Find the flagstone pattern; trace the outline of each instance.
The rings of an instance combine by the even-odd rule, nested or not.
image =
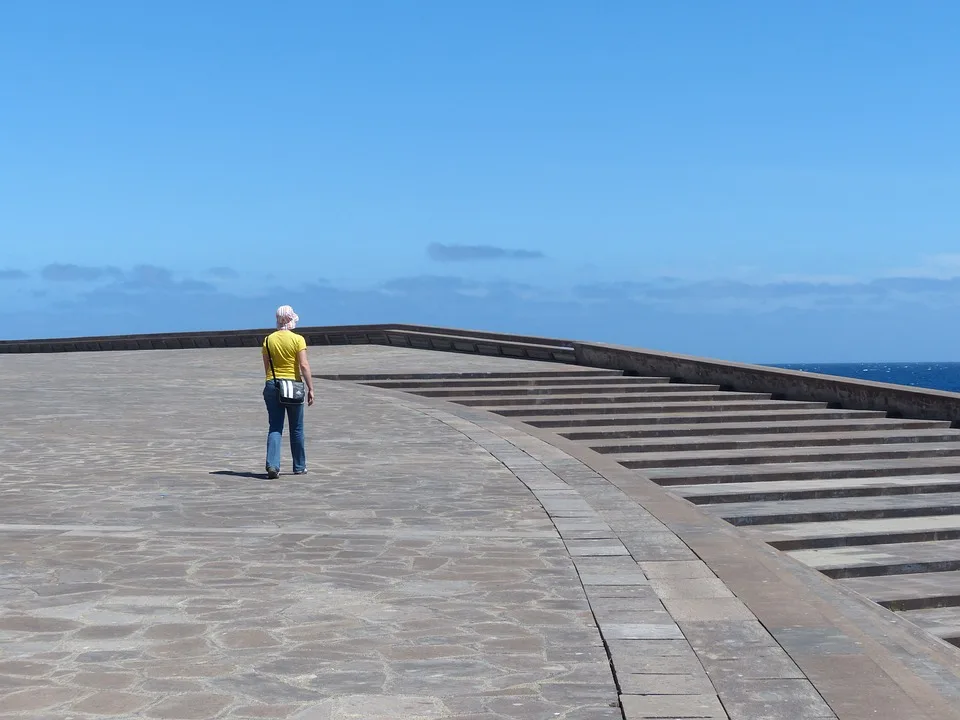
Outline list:
[[[262,475],[266,426],[260,358],[254,349],[4,356],[3,371],[10,387],[27,387],[40,376],[49,390],[34,396],[3,393],[0,487],[0,718],[464,718],[619,718],[619,701],[608,658],[570,555],[535,497],[500,462],[457,430],[390,401],[362,398],[348,386],[318,383],[318,401],[306,417],[309,475],[266,481]],[[496,360],[389,350],[376,359],[395,368],[488,365]],[[315,369],[354,367],[363,348],[338,348],[312,357]]]
[[[44,377],[45,393],[1,395],[0,549],[0,718],[295,718],[300,720],[718,718],[734,720],[820,720],[858,717],[852,707],[831,708],[790,655],[817,648],[850,656],[854,675],[861,649],[847,639],[799,623],[774,637],[707,563],[627,492],[558,445],[484,412],[342,382],[318,381],[318,403],[307,412],[308,475],[267,481],[262,472],[266,420],[261,398],[262,366],[255,348],[11,356],[0,359],[9,387],[24,388]],[[537,373],[574,383],[583,371],[557,364],[367,346],[310,348],[314,373],[344,378],[352,374]]]

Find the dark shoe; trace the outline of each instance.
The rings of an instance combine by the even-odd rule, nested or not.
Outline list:
[[[268,467],[266,468],[267,474],[267,479],[275,479],[280,476],[280,472],[278,468]]]

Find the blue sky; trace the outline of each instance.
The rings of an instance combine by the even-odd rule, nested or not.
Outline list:
[[[440,2],[130,2],[40,0],[0,5],[0,338],[254,327],[269,324],[274,306],[292,301],[306,324],[403,321],[592,339],[758,362],[960,360],[960,201],[960,85],[954,79],[960,63],[960,6],[953,2],[873,0],[765,2]]]

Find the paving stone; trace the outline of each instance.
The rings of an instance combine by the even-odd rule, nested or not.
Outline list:
[[[107,690],[115,690],[127,688],[133,684],[137,677],[134,673],[124,672],[110,672],[106,671],[94,672],[89,672],[80,672],[73,676],[72,683],[79,686],[84,687]]]
[[[595,521],[586,522],[575,519],[555,518],[554,523],[558,532],[564,540],[606,539],[611,540],[617,540],[617,535],[605,522]]]
[[[805,675],[791,658],[782,649],[778,647],[759,650],[750,655],[737,658],[713,659],[701,655],[703,665],[711,679],[717,682],[726,677],[733,677],[739,679],[804,679]]]
[[[160,643],[149,646],[145,651],[150,657],[168,659],[184,659],[208,656],[211,652],[210,642],[203,638],[192,638],[166,643]],[[239,648],[246,647],[240,643]]]
[[[654,591],[647,587],[624,597],[616,597],[598,596],[595,592],[591,593],[590,606],[595,615],[599,618],[603,619],[619,617],[631,613],[643,613],[647,616],[665,611],[664,605]]]
[[[386,648],[380,651],[386,658],[404,661],[409,660],[430,660],[443,658],[464,657],[470,656],[476,651],[463,645],[434,645],[429,644],[411,647],[396,647]],[[518,640],[522,645],[531,641],[530,639]]]
[[[599,585],[585,584],[584,588],[588,597],[592,604],[596,599],[615,598],[635,598],[642,601],[658,597],[648,584],[644,583],[635,585]]]
[[[648,532],[623,532],[619,534],[619,539],[627,548],[633,558],[639,562],[650,561],[694,561],[696,557],[691,551],[676,535],[668,531],[650,531]]]
[[[157,693],[163,696],[172,694],[193,693],[202,693],[208,688],[196,681],[187,680],[175,678],[169,679],[149,679],[144,681],[138,686],[138,690],[144,691],[150,693]]]
[[[570,540],[565,543],[571,556],[576,557],[601,556],[616,556],[629,554],[626,548],[618,541],[602,540]]]
[[[294,715],[295,720],[382,720],[405,719],[430,720],[443,717],[446,709],[440,699],[429,697],[405,696],[384,696],[374,697],[363,695],[351,695],[325,700],[313,707]]]
[[[866,674],[874,659],[862,654],[848,656],[810,657],[804,659],[822,681],[822,673],[827,672],[836,679],[839,686],[845,690],[841,693],[832,692],[829,699],[831,707],[840,718],[861,716],[866,702],[876,703],[882,706],[886,715],[892,718],[910,718],[923,716],[924,711],[915,699],[902,693],[897,684],[891,682],[891,676],[884,674]],[[949,717],[954,707],[937,709],[936,715],[928,713],[932,717]]]
[[[621,699],[625,720],[632,720],[644,718],[699,718],[711,720],[726,720],[727,716],[715,694],[689,695],[632,695],[622,694]]]
[[[202,662],[178,663],[172,663],[168,661],[160,661],[145,663],[138,667],[139,671],[146,677],[159,679],[178,678],[210,678],[235,674],[236,666],[233,662],[221,662],[206,660]]]
[[[79,623],[72,621],[53,618],[36,617],[27,615],[12,615],[8,616],[0,616],[0,631],[8,631],[24,633],[59,633],[80,627]]]
[[[540,693],[546,701],[558,703],[562,706],[580,707],[586,704],[600,704],[615,705],[619,702],[616,688],[612,688],[608,685],[599,685],[595,683],[575,682],[549,682],[540,685]]]
[[[622,639],[608,638],[607,645],[617,661],[625,661],[632,658],[648,657],[690,656],[693,652],[689,643],[684,639]]]
[[[54,667],[46,663],[42,663],[26,661],[9,660],[11,661],[0,661],[0,674],[34,677],[45,675],[53,671]]]
[[[778,642],[789,652],[808,654],[812,652],[821,655],[853,655],[862,652],[862,646],[854,640],[830,627],[789,627],[771,629]]]
[[[230,711],[227,717],[239,720],[247,720],[273,718],[281,718],[285,719],[294,715],[299,707],[295,705],[268,705],[261,704],[257,705],[245,705],[237,707]]]
[[[663,603],[670,615],[678,622],[688,621],[697,622],[714,622],[745,621],[753,620],[755,616],[738,598],[720,598],[696,599],[664,598]]]
[[[723,698],[723,704],[731,720],[754,720],[758,718],[773,720],[822,720],[837,717],[807,679],[735,679],[728,677],[713,680]]]
[[[108,690],[93,694],[71,705],[70,709],[73,711],[110,716],[116,716],[121,714],[133,712],[147,704],[150,699],[138,694]]]
[[[148,627],[143,634],[143,638],[151,640],[178,640],[193,637],[204,634],[207,630],[207,626],[203,624],[191,623],[161,623]]]
[[[661,598],[693,599],[710,598],[728,598],[734,596],[719,578],[698,578],[692,579],[660,578],[650,580],[650,585]]]
[[[125,638],[135,633],[140,629],[140,625],[89,625],[75,632],[73,637],[77,639],[86,640],[94,640],[120,638]]]
[[[227,648],[236,649],[261,648],[275,646],[279,644],[278,640],[269,633],[259,629],[232,630],[217,636],[216,640]]]
[[[609,569],[597,568],[595,569],[584,569],[579,572],[581,582],[586,586],[646,586],[648,582],[639,569],[630,570],[622,569]]]
[[[674,639],[681,639],[683,636],[676,624],[646,624],[642,623],[630,624],[600,624],[601,631],[608,640],[636,639],[645,640]]]
[[[663,675],[694,675],[704,672],[704,666],[692,650],[688,655],[674,656],[635,656],[623,657],[619,655],[614,655],[614,663],[618,673],[652,674]]]
[[[233,699],[229,696],[206,693],[192,693],[166,699],[147,709],[143,714],[147,717],[165,720],[201,720],[214,717],[230,704]]]
[[[689,560],[685,561],[640,561],[639,564],[645,575],[651,579],[674,579],[715,578],[715,575],[706,564],[698,560]]]
[[[733,659],[773,653],[783,654],[782,648],[763,626],[754,619],[743,621],[685,621],[682,627],[684,636],[702,657],[710,659]]]
[[[617,677],[622,693],[626,695],[692,695],[715,694],[716,691],[705,673],[685,675],[620,673]]]
[[[72,688],[60,687],[36,687],[31,689],[20,690],[0,696],[0,713],[19,713],[42,710],[61,705],[79,696],[81,692]]]
[[[50,679],[20,676],[0,675],[0,691],[11,691],[27,687],[48,687],[54,684],[55,679],[51,677]]]

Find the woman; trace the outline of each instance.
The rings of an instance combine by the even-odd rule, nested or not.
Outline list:
[[[307,389],[307,406],[314,403],[314,393],[310,367],[308,363],[305,338],[293,331],[299,319],[291,306],[285,304],[276,310],[276,330],[265,339],[262,348],[263,363],[266,379],[263,395],[267,409],[269,422],[266,456],[266,470],[269,480],[280,476],[281,444],[285,415],[289,418],[291,451],[294,475],[306,474],[306,461],[303,423],[304,405],[284,405],[279,402],[275,380],[303,380]]]

